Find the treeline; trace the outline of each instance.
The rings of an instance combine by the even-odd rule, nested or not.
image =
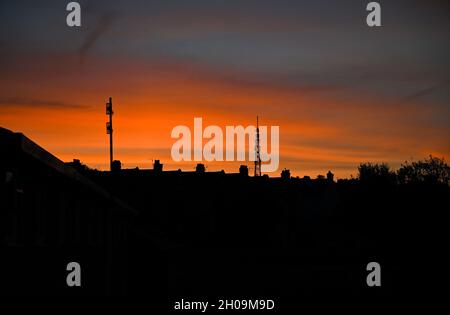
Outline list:
[[[387,163],[361,163],[358,168],[358,179],[364,183],[391,184],[418,184],[449,185],[450,181],[450,168],[442,157],[442,159],[430,155],[429,157],[423,160],[402,163],[398,170],[392,170]]]

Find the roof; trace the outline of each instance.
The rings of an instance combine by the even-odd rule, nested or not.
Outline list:
[[[125,210],[134,213],[132,214],[137,214],[138,211],[129,206],[119,199],[113,196],[106,190],[96,184],[86,177],[81,174],[73,168],[66,164],[31,140],[21,133],[16,133],[4,128],[0,127],[0,151],[3,156],[10,154],[16,154],[19,152],[25,154],[34,158],[66,177],[67,177],[77,182],[105,198],[110,200]]]

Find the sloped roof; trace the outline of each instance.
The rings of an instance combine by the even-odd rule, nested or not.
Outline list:
[[[22,153],[32,157],[66,177],[67,177],[77,182],[106,199],[110,200],[121,208],[136,215],[138,211],[129,206],[119,199],[113,196],[106,190],[93,182],[70,166],[66,164],[31,140],[21,133],[16,133],[4,128],[0,127],[0,151],[2,155]]]

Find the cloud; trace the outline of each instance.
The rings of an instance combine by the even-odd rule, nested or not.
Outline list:
[[[109,29],[113,22],[114,16],[111,12],[104,12],[98,19],[94,29],[88,33],[83,42],[79,50],[80,58],[82,64],[86,55],[89,51],[96,43],[103,34]]]
[[[433,93],[437,88],[437,86],[433,86],[423,89],[419,90],[411,94],[406,96],[403,100],[404,101],[413,101],[427,96]]]
[[[87,106],[59,101],[52,100],[36,99],[31,98],[11,97],[7,97],[5,98],[0,98],[0,106],[3,107],[13,106],[26,107],[41,107],[45,108],[66,109],[78,109],[87,108]]]

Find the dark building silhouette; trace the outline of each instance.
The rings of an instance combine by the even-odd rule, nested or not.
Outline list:
[[[408,291],[417,288],[418,265],[403,263],[411,257],[432,261],[427,254],[439,240],[444,227],[425,233],[423,228],[432,225],[441,215],[448,206],[449,186],[409,185],[368,185],[356,179],[343,180],[330,184],[331,172],[312,181],[310,177],[292,178],[287,171],[280,177],[248,176],[248,168],[240,167],[239,173],[207,172],[204,164],[199,164],[195,171],[162,171],[162,165],[155,161],[153,169],[121,169],[113,172],[91,169],[78,160],[65,164],[23,135],[0,128],[0,189],[2,258],[0,262],[0,286],[11,293],[74,294],[65,284],[65,266],[70,261],[79,261],[86,270],[85,286],[77,294],[112,294],[145,295],[155,302],[154,291],[163,292],[169,301],[186,296],[208,296],[229,298],[238,296],[275,297],[284,307],[291,302],[294,307],[298,307],[298,300],[312,294],[333,294],[359,295],[374,294],[367,286],[365,265],[372,260],[382,263],[382,287],[378,288],[377,295]],[[28,261],[36,264],[30,270]]]
[[[249,173],[248,166],[244,165],[240,165],[239,170],[239,174],[243,176],[248,176]]]
[[[130,260],[136,253],[135,248],[136,244],[145,243],[147,252],[156,252],[156,247],[150,238],[136,229],[133,221],[138,212],[103,188],[80,173],[88,169],[78,160],[65,164],[23,135],[0,128],[0,199],[1,245],[2,257],[0,261],[0,290],[9,294],[57,295],[74,294],[73,290],[66,285],[66,265],[73,261],[80,263],[82,270],[82,289],[76,294],[91,295],[123,294],[132,291],[142,281],[146,281],[146,276],[132,277],[137,265],[130,265]],[[152,262],[147,265],[151,268]]]

